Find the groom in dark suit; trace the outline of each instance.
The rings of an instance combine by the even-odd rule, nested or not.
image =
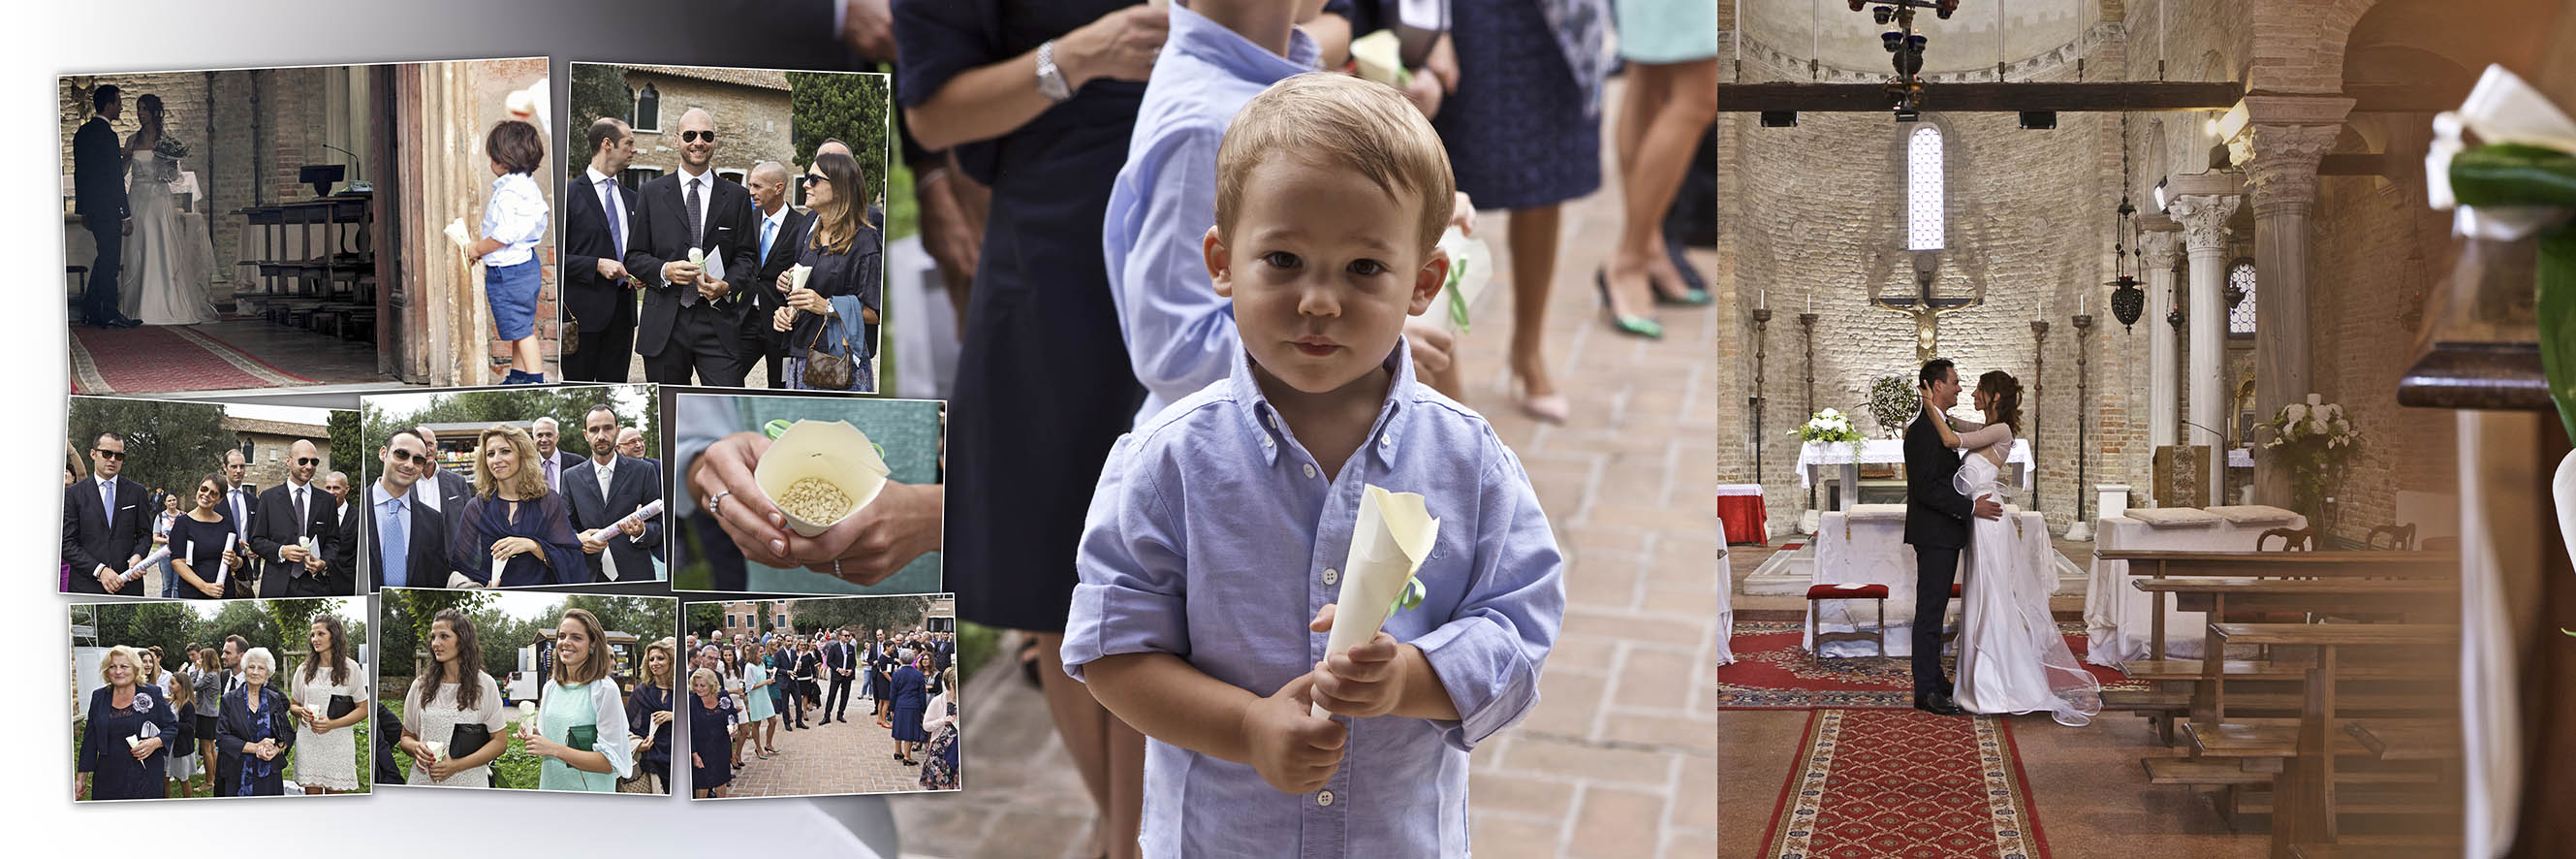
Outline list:
[[[94,241],[97,253],[88,276],[80,321],[98,327],[132,327],[140,322],[120,315],[118,280],[123,240],[131,231],[124,180],[128,160],[110,123],[121,117],[123,103],[118,86],[102,85],[91,93],[95,115],[76,132],[74,146],[75,209]]]
[[[569,503],[571,523],[581,541],[591,581],[651,581],[657,576],[654,561],[661,543],[661,517],[628,523],[626,517],[663,495],[661,474],[651,463],[621,456],[613,443],[620,426],[615,411],[605,404],[593,406],[585,415],[585,433],[593,455],[562,474],[562,491]],[[592,532],[608,529],[599,540],[592,539]]]
[[[1990,495],[1971,500],[1954,489],[1953,478],[1962,463],[1959,454],[1945,446],[1927,414],[1918,413],[1904,435],[1907,496],[1904,541],[1914,547],[1917,563],[1916,601],[1913,625],[1911,665],[1915,708],[1939,715],[1965,714],[1952,700],[1952,686],[1941,666],[1942,628],[1961,550],[1966,546],[1970,533],[1970,517],[2000,519],[2003,506]],[[1937,358],[1921,366],[1917,391],[1940,411],[1955,407],[1961,386],[1953,362]]]
[[[90,452],[95,476],[72,483],[64,492],[62,559],[69,567],[68,593],[145,596],[142,576],[127,579],[124,575],[138,565],[150,542],[151,517],[156,513],[145,506],[147,490],[140,484],[119,474],[126,455],[124,438],[113,432],[101,433]]]
[[[746,188],[717,176],[711,168],[716,130],[710,114],[695,107],[683,113],[676,128],[682,140],[679,170],[647,182],[638,193],[638,230],[629,245],[624,268],[646,284],[635,350],[644,357],[648,381],[665,384],[696,385],[741,387],[751,364],[760,357],[760,343],[745,336],[746,317],[755,304],[749,293],[758,268],[754,251],[757,220]],[[690,262],[690,249],[702,249],[705,264]],[[721,267],[723,279],[707,277],[710,267]]]

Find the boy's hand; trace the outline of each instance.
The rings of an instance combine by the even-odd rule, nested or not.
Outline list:
[[[1403,673],[1398,669],[1397,661],[1402,645],[1381,629],[1373,638],[1342,653],[1329,654],[1308,676],[1312,678],[1311,699],[1330,713],[1361,718],[1385,715],[1393,711],[1403,696]],[[1312,632],[1330,632],[1335,615],[1336,606],[1328,603],[1310,624]]]
[[[1339,722],[1309,716],[1314,674],[1301,674],[1271,696],[1261,699],[1245,712],[1243,729],[1251,754],[1251,764],[1273,788],[1288,794],[1304,794],[1320,789],[1338,769],[1347,729]]]

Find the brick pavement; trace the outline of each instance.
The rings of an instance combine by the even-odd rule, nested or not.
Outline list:
[[[727,797],[766,797],[874,793],[919,792],[918,768],[905,766],[893,758],[894,746],[889,729],[879,728],[872,718],[873,704],[863,699],[852,698],[847,711],[853,720],[820,724],[818,712],[807,711],[808,729],[789,731],[781,727],[773,741],[780,753],[766,760],[758,759],[754,749],[746,748],[741,756],[746,767],[736,772],[727,790]]]
[[[1717,855],[1715,668],[1718,533],[1712,494],[1717,467],[1716,314],[1712,308],[1657,308],[1667,339],[1651,343],[1610,332],[1589,283],[1616,238],[1618,191],[1607,188],[1569,205],[1547,320],[1547,352],[1575,414],[1565,426],[1538,425],[1512,408],[1506,357],[1511,312],[1506,259],[1460,353],[1468,368],[1466,404],[1483,412],[1522,460],[1568,558],[1566,622],[1541,682],[1542,699],[1527,721],[1490,739],[1474,752],[1471,773],[1472,837],[1478,857],[1705,857]],[[1007,660],[1017,644],[1006,639],[1003,658],[969,684],[965,739],[970,789],[960,796],[894,798],[906,857],[1083,857],[1094,815],[1088,796],[1054,733],[1042,701]],[[1489,212],[1477,229],[1501,255],[1508,217]],[[1692,251],[1695,265],[1714,276],[1715,253]]]

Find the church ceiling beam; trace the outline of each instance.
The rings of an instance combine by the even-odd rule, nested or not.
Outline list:
[[[2233,106],[2245,95],[2242,85],[2232,82],[2128,82],[2120,83],[1934,83],[1925,85],[1924,110],[1948,113],[2046,111],[2075,112],[2223,110]],[[1891,101],[1882,83],[1842,83],[1762,82],[1758,83],[1720,83],[1718,95],[1721,111],[1890,112]]]

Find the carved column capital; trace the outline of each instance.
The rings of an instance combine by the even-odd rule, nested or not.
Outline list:
[[[2181,225],[2186,248],[2192,254],[2224,252],[2228,237],[2227,222],[2243,203],[2241,195],[2184,195],[2172,199],[2167,205],[2167,214]]]
[[[2184,234],[2178,230],[2142,231],[2137,238],[2145,267],[2148,271],[2171,270],[2180,259]]]
[[[2332,148],[2340,132],[2340,125],[2254,125],[2247,130],[2246,136],[2254,155],[2245,168],[2258,214],[2282,207],[2304,207],[2315,200],[2318,186],[2318,166],[2322,157]]]

